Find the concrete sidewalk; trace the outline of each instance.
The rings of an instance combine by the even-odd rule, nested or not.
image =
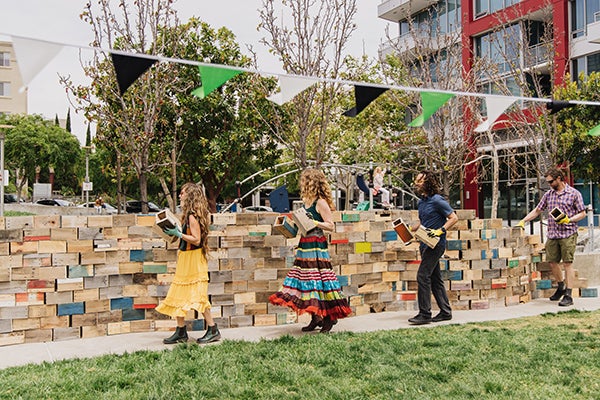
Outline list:
[[[144,350],[158,351],[173,348],[173,345],[164,345],[161,339],[170,336],[170,332],[155,332],[124,334],[85,339],[16,345],[0,347],[0,369],[33,363],[52,362],[65,359],[94,357],[106,354],[121,354]],[[438,323],[418,326],[419,328],[450,324],[457,324],[517,318],[571,310],[592,311],[600,309],[600,298],[575,298],[575,304],[570,307],[559,307],[557,302],[553,302],[546,299],[537,299],[525,304],[515,306],[482,310],[454,310],[452,320]],[[362,332],[399,329],[413,327],[406,320],[415,315],[415,311],[390,312],[374,313],[342,319],[334,326],[332,333],[345,331]],[[298,324],[257,327],[248,327],[221,329],[222,340],[235,340],[258,341],[262,339],[273,339],[285,335],[300,336],[306,334],[300,331],[302,324]],[[194,339],[203,335],[204,332],[194,331],[190,336]]]

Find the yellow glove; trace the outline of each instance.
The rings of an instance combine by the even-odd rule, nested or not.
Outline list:
[[[446,233],[446,229],[443,227],[439,228],[441,229],[430,229],[428,233],[428,236],[433,237],[439,237]]]
[[[559,224],[569,224],[571,222],[568,216],[566,214],[565,217],[562,219],[556,222]]]
[[[520,228],[522,229],[525,229],[525,222],[526,221],[522,220],[515,226]]]
[[[315,224],[315,226],[319,226],[318,225],[319,222],[317,220],[313,220]]]

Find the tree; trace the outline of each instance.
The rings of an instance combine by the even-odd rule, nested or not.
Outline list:
[[[578,107],[565,109],[554,116],[559,134],[558,147],[558,161],[568,165],[575,176],[593,182],[600,182],[600,166],[598,162],[600,158],[600,138],[587,135],[590,129],[600,124],[600,109],[596,106],[576,106]],[[594,101],[600,101],[600,73],[593,72],[586,76],[582,73],[575,82],[567,78],[568,83],[561,87],[555,88],[555,98],[560,99]]]
[[[282,61],[284,71],[290,74],[318,77],[338,78],[343,63],[344,49],[356,27],[353,20],[357,10],[355,0],[336,0],[320,1],[291,0],[282,3],[283,12],[275,5],[275,0],[263,0],[263,8],[259,11],[260,17],[259,29],[269,35],[261,41]],[[340,84],[322,82],[307,89],[283,107],[293,117],[294,129],[278,131],[278,140],[291,149],[294,158],[301,167],[305,167],[309,159],[315,159],[319,165],[330,151],[326,137],[336,103],[336,98],[342,89]],[[287,12],[292,22],[287,24],[280,16]]]
[[[55,187],[59,187],[64,192],[76,193],[79,185],[79,177],[83,161],[83,154],[79,146],[78,139],[72,134],[37,115],[30,116],[20,115],[3,116],[3,122],[15,126],[8,130],[6,140],[6,162],[7,168],[16,171],[16,175],[21,178],[16,181],[17,193],[21,193],[26,183],[35,181],[37,166],[44,174],[52,167],[55,172]]]
[[[71,132],[71,123],[70,108],[68,108],[68,112],[67,113],[65,129],[68,131],[66,132]]]
[[[139,189],[143,212],[148,212],[148,180],[152,170],[164,162],[164,157],[152,147],[162,146],[162,133],[156,129],[162,106],[167,98],[166,94],[172,78],[172,65],[168,63],[160,63],[151,68],[131,86],[122,97],[119,92],[112,63],[107,59],[106,55],[96,52],[90,64],[84,67],[85,73],[92,81],[90,86],[76,86],[67,78],[63,78],[62,82],[74,96],[78,108],[83,109],[89,120],[95,120],[98,125],[97,140],[104,142],[117,153],[120,161],[127,161],[132,165],[139,181]],[[179,24],[170,0],[156,0],[130,3],[120,0],[116,11],[111,0],[99,0],[98,14],[91,2],[87,4],[81,18],[90,24],[95,36],[94,45],[137,53],[162,54],[165,48],[173,44],[157,40],[161,27]],[[168,38],[176,42],[180,38]]]
[[[457,13],[450,10],[438,10],[438,5],[434,5],[423,12],[429,17],[425,18],[421,14],[418,20],[409,15],[402,23],[407,33],[399,38],[390,39],[392,52],[386,54],[382,63],[387,80],[395,84],[452,91],[459,90],[467,90],[469,83],[465,80],[462,68],[456,68],[462,64],[462,49],[460,45],[460,33]],[[448,197],[452,187],[461,181],[463,166],[469,152],[469,144],[465,137],[465,131],[468,126],[465,122],[464,111],[471,99],[463,97],[456,97],[451,99],[441,108],[420,128],[408,128],[400,133],[402,145],[398,159],[403,173],[412,175],[423,169],[428,169],[441,172],[441,185],[443,193]],[[398,100],[398,108],[413,103],[421,106],[420,98],[417,92],[409,93],[409,104],[405,96]],[[438,16],[443,11],[449,22],[445,25],[440,23]],[[413,106],[408,109],[414,118],[422,111]]]

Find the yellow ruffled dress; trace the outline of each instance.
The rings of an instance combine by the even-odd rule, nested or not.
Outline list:
[[[185,317],[188,311],[195,310],[202,313],[211,307],[208,297],[208,265],[206,257],[202,248],[192,245],[180,239],[175,275],[165,299],[156,307],[156,311],[172,317]],[[182,230],[187,233],[187,224],[183,225]]]

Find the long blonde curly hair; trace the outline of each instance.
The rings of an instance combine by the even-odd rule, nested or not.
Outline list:
[[[209,250],[208,243],[208,237],[210,222],[210,214],[207,200],[201,186],[192,182],[188,182],[182,186],[181,191],[185,191],[186,196],[181,205],[183,213],[182,218],[182,224],[187,223],[189,216],[194,215],[199,223],[200,229],[200,246],[207,255]]]
[[[325,199],[332,211],[336,209],[333,201],[331,189],[328,181],[324,173],[320,170],[312,168],[307,168],[302,173],[300,177],[300,193],[303,201],[313,202],[319,199]]]

